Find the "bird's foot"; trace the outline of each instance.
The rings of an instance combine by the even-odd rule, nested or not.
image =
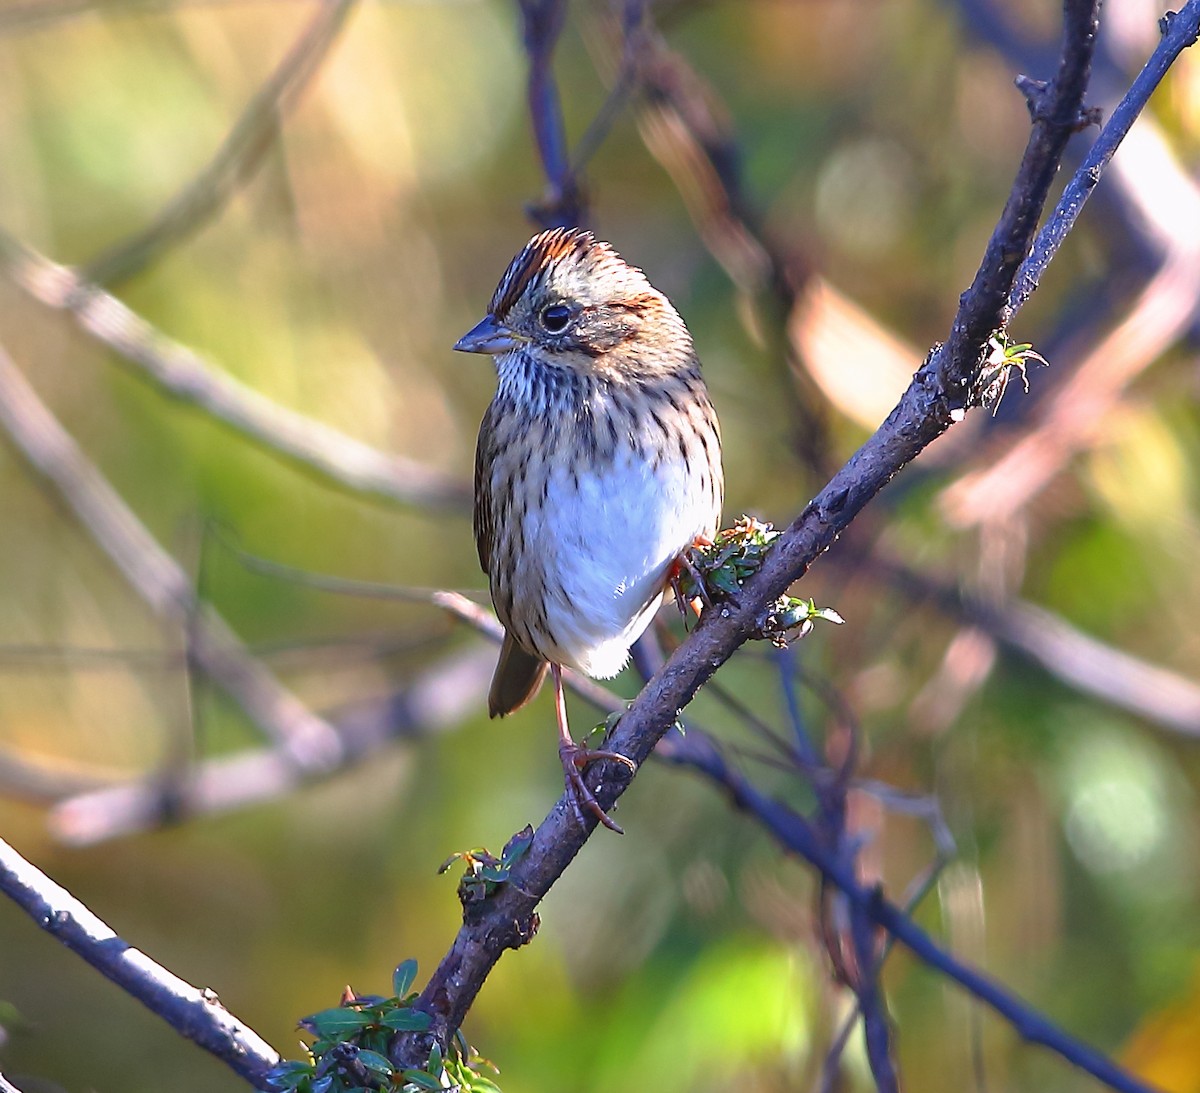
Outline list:
[[[624,764],[632,772],[636,772],[637,766],[630,758],[613,751],[592,749],[577,743],[564,743],[558,748],[565,776],[566,786],[577,818],[582,825],[584,821],[583,811],[584,807],[604,826],[619,834],[624,834],[623,830],[601,807],[582,777],[582,771],[591,763],[600,759],[607,759]]]
[[[686,624],[689,617],[699,618],[703,609],[712,607],[712,602],[705,585],[704,578],[691,555],[692,550],[712,544],[698,536],[693,545],[676,559],[671,568],[668,583],[673,592],[676,605]],[[686,596],[682,589],[682,577],[685,572],[690,577],[695,593],[690,597]]]

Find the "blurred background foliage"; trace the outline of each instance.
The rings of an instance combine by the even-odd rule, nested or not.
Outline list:
[[[504,0],[363,0],[265,155],[213,220],[112,290],[145,319],[265,395],[378,446],[465,479],[494,378],[487,362],[450,352],[533,227],[523,211],[544,189],[528,126],[519,13]],[[801,586],[848,621],[820,628],[797,649],[802,675],[836,687],[862,728],[862,775],[937,798],[959,849],[916,917],[1075,1032],[1175,1093],[1200,1090],[1200,753],[1196,737],[1133,716],[1067,686],[874,573],[829,557]],[[3,835],[148,954],[220,998],[277,1047],[294,1056],[296,1017],[335,1003],[344,984],[381,993],[404,956],[431,970],[459,922],[453,880],[434,873],[448,853],[483,843],[494,849],[553,803],[561,789],[548,696],[503,724],[487,723],[481,692],[469,719],[264,806],[73,847],[61,818],[10,785],[0,808]],[[815,934],[815,881],[696,777],[653,765],[620,807],[626,839],[599,835],[545,901],[539,939],[499,964],[467,1021],[471,1041],[501,1066],[505,1093],[811,1089],[845,1006]],[[711,84],[736,128],[747,190],[773,239],[861,308],[852,324],[896,339],[904,376],[946,329],[1006,194],[1029,120],[984,5],[916,0],[678,0],[657,5],[665,37]],[[1148,277],[1145,236],[1121,202],[1096,200],[1013,332],[1052,359],[990,419],[977,412],[889,490],[836,550],[876,548],[939,581],[997,599],[1020,594],[1092,635],[1186,677],[1200,678],[1200,411],[1193,331],[1156,356],[1098,430],[1012,521],[956,528],[941,490],[1020,438],[1084,354],[1126,311]],[[343,597],[251,570],[211,529],[220,525],[252,553],[306,569],[398,585],[483,588],[467,517],[368,501],[328,485],[154,389],[70,323],[0,277],[0,330],[6,348],[82,446],[241,636],[316,710],[383,697],[476,638],[429,606]],[[0,227],[58,261],[82,264],[142,227],[203,165],[314,10],[298,2],[66,3],[6,0],[0,6]],[[182,748],[209,757],[258,744],[256,730],[224,699],[180,670],[181,637],[158,624],[13,448],[0,442],[0,748],[54,776],[149,777]],[[693,330],[726,432],[727,519],[745,512],[786,524],[822,483],[793,454],[794,396],[844,389],[829,411],[829,459],[845,459],[898,392],[837,352],[815,382],[786,367],[779,308],[733,284],[706,250],[673,183],[641,141],[635,96],[585,171],[595,227],[672,297]],[[25,1091],[239,1090],[243,1083],[97,976],[9,905],[0,905],[0,1068]],[[1053,1090],[1094,1088],[898,951],[886,970],[902,1068],[912,1089]],[[556,58],[568,134],[576,140],[604,102],[615,55],[601,5],[573,4]],[[864,794],[857,802],[869,859],[896,893],[934,859],[928,827]],[[1098,96],[1117,90],[1152,46],[1159,5],[1110,0]],[[1200,161],[1200,57],[1185,55],[1151,109],[1185,171]],[[717,680],[787,732],[776,661],[748,648]],[[1011,39],[1036,59],[1054,44],[1059,14],[1050,0],[1000,5]],[[692,712],[732,746],[759,747],[710,694]],[[806,795],[796,775],[746,760],[753,777],[800,803]],[[819,740],[837,718],[806,690],[805,723]],[[843,1089],[871,1088],[855,1038],[847,1054]]]

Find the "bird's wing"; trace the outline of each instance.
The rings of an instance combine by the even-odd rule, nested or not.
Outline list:
[[[479,560],[484,573],[490,575],[494,534],[491,499],[492,479],[492,464],[495,456],[493,416],[493,405],[488,408],[481,427],[477,444],[474,477],[474,496],[473,525]]]

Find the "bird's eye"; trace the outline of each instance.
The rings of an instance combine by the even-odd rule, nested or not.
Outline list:
[[[552,334],[558,334],[565,330],[569,323],[571,316],[571,310],[564,304],[555,304],[546,307],[541,313],[540,317],[542,325],[546,331]]]

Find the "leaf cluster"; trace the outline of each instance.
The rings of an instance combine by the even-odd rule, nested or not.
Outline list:
[[[472,1048],[458,1030],[445,1053],[435,1042],[425,1069],[398,1069],[388,1057],[389,1044],[396,1033],[428,1031],[432,1022],[429,1014],[413,1008],[419,994],[410,991],[418,970],[415,959],[402,962],[393,974],[393,997],[347,995],[341,1005],[302,1018],[298,1025],[316,1038],[305,1049],[308,1059],[282,1061],[268,1073],[263,1088],[280,1093],[412,1093],[433,1090],[455,1093],[499,1093],[498,1087],[480,1072],[481,1065],[496,1070]]]
[[[513,836],[504,847],[499,858],[481,847],[454,853],[439,866],[438,873],[443,874],[457,861],[462,861],[466,867],[458,888],[460,898],[464,903],[475,902],[486,898],[494,892],[497,886],[507,882],[512,868],[528,850],[534,837],[533,827],[527,824],[524,828]]]
[[[772,544],[781,535],[771,524],[743,515],[732,527],[718,532],[712,544],[694,549],[680,576],[680,594],[688,600],[698,597],[708,606],[734,602],[743,583],[759,569]],[[814,601],[784,595],[776,599],[758,621],[758,637],[781,647],[808,634],[818,619],[840,624],[844,621],[836,610],[816,606]]]

